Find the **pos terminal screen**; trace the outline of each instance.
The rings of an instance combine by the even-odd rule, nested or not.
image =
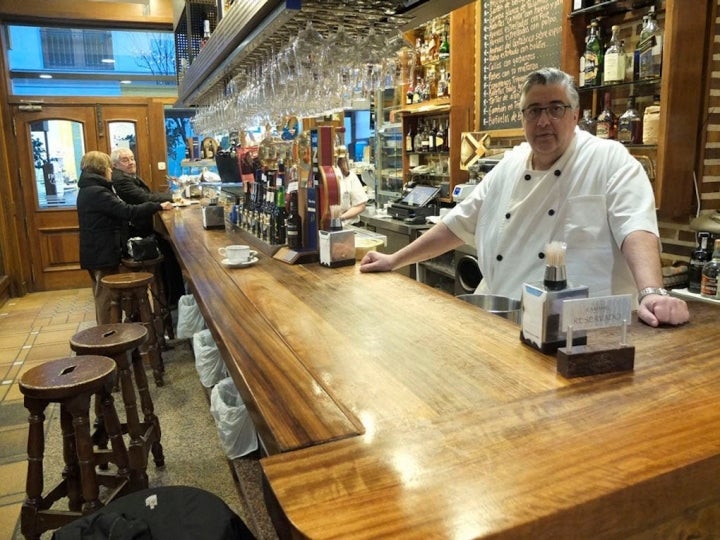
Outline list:
[[[436,197],[440,190],[440,188],[431,186],[421,186],[423,185],[415,187],[399,201],[403,204],[421,207],[426,205]]]

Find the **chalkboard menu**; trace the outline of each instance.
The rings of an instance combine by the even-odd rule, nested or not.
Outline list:
[[[519,93],[522,82],[529,73],[540,67],[560,67],[562,1],[554,0],[482,0],[482,53],[481,106],[482,130],[517,128],[522,124],[518,107]]]

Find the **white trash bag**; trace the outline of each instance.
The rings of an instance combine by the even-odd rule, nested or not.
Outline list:
[[[193,336],[193,348],[195,359],[195,365],[201,382],[204,387],[209,388],[215,385],[228,375],[218,347],[213,338],[209,329],[205,329],[195,333]]]
[[[256,450],[258,446],[256,431],[249,414],[231,377],[227,377],[213,387],[211,393],[211,403],[210,412],[215,420],[222,448],[229,459],[236,459]]]
[[[205,329],[206,325],[196,301],[192,294],[180,296],[178,303],[178,319],[176,333],[176,339],[191,339],[195,333]]]

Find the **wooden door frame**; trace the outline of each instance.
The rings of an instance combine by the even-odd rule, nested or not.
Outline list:
[[[174,102],[170,98],[151,98],[35,97],[9,97],[3,105],[3,115],[7,120],[2,123],[4,140],[0,145],[0,153],[7,157],[3,171],[7,171],[0,179],[0,192],[3,196],[0,213],[2,220],[3,237],[2,242],[3,268],[7,277],[3,289],[9,291],[9,297],[21,296],[36,289],[32,279],[32,266],[27,254],[27,247],[31,239],[26,226],[28,212],[33,212],[34,208],[26,208],[19,179],[21,159],[27,159],[14,150],[18,145],[17,137],[26,135],[17,132],[17,128],[14,124],[14,111],[21,105],[26,107],[30,104],[47,107],[56,106],[109,106],[144,107],[147,113],[148,129],[147,137],[148,143],[147,160],[151,176],[142,178],[155,190],[163,190],[167,184],[166,172],[161,165],[167,161],[164,118],[164,108]],[[98,145],[98,149],[106,151],[109,144]],[[90,142],[86,140],[86,147],[90,149]]]

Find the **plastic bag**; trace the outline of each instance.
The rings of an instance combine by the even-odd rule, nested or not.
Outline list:
[[[181,296],[178,301],[178,319],[176,331],[176,339],[191,339],[195,333],[205,329],[206,325],[196,301],[194,297],[190,294]]]
[[[204,387],[209,388],[215,385],[227,376],[225,365],[221,357],[220,352],[211,334],[209,328],[193,334],[193,349],[195,357],[195,364],[200,380]]]
[[[222,448],[229,459],[236,459],[256,450],[258,446],[256,431],[246,407],[241,398],[231,377],[227,377],[214,386],[211,392],[211,403],[210,412],[215,420]]]

